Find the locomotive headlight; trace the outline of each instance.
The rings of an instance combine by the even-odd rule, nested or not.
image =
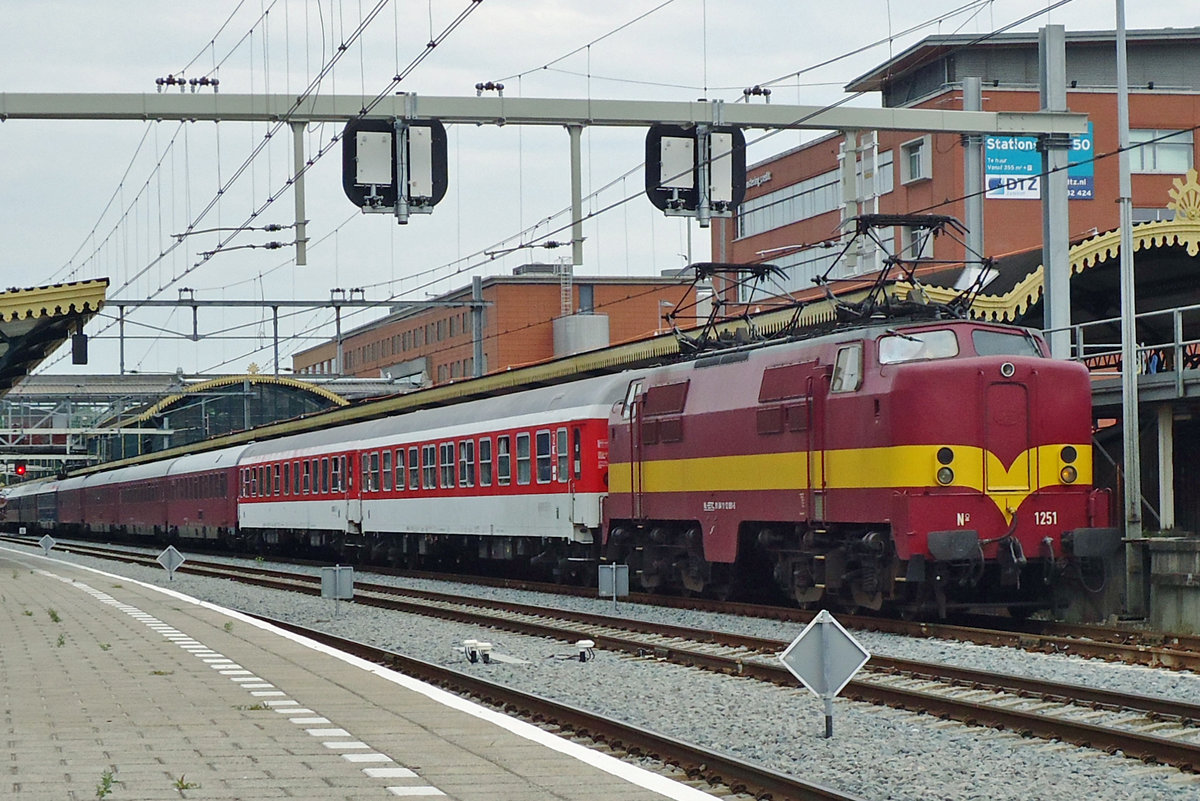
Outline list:
[[[954,479],[954,473],[951,468],[943,466],[944,467],[939,468],[936,474],[937,481],[942,485],[948,485],[952,483]]]
[[[1012,363],[1006,362],[1001,365],[1000,370],[1001,375],[1006,378],[1011,378],[1015,373],[1015,367]]]
[[[936,457],[939,464],[944,465],[948,465],[954,460],[954,454],[951,448],[947,447],[942,447],[937,452]]]
[[[1078,454],[1076,448],[1070,445],[1062,447],[1061,454],[1061,458],[1064,463],[1071,464],[1076,460]]]
[[[1060,477],[1063,483],[1070,484],[1075,482],[1078,477],[1078,473],[1075,467],[1071,465],[1065,465],[1060,472]]]

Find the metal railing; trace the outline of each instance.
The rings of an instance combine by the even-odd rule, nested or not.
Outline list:
[[[1139,337],[1134,349],[1138,375],[1172,372],[1175,376],[1177,396],[1183,397],[1183,371],[1200,369],[1200,304],[1139,313],[1135,317],[1135,327]],[[1070,359],[1084,363],[1095,376],[1119,376],[1122,368],[1120,333],[1120,317],[1115,317],[1070,325],[1071,343]],[[1047,329],[1045,333],[1050,334],[1053,329]]]

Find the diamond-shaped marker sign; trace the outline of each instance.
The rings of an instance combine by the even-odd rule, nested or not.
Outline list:
[[[812,692],[825,702],[826,722],[826,737],[832,737],[832,702],[850,680],[869,659],[871,655],[833,617],[828,611],[822,610],[796,638],[780,656],[784,666]]]
[[[185,557],[173,546],[169,546],[157,557],[156,561],[166,569],[169,575],[169,579],[173,581],[173,577],[175,570],[186,561]]]
[[[38,544],[43,550],[45,555],[49,555],[50,551],[56,544],[56,540],[46,533],[39,541]]]

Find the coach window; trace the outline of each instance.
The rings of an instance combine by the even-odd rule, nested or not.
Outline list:
[[[453,442],[445,442],[440,444],[439,448],[440,452],[441,486],[445,488],[453,488],[456,484],[455,446]]]
[[[458,443],[459,451],[459,485],[463,487],[473,487],[475,483],[475,448],[473,440],[463,440]]]
[[[286,496],[291,494],[292,485],[291,472],[291,462],[284,462],[282,468],[282,484],[283,494]]]
[[[250,493],[251,497],[257,497],[258,493],[258,468],[251,468]]]
[[[241,470],[241,497],[250,497],[250,485],[249,470],[244,468]]]
[[[829,391],[836,393],[851,392],[856,390],[860,387],[862,379],[862,343],[855,343],[838,349]]]
[[[529,484],[531,480],[531,464],[530,435],[527,433],[516,434],[517,484]]]
[[[504,435],[497,438],[497,483],[502,486],[506,486],[510,484],[511,478],[511,439],[509,435]]]
[[[321,493],[327,493],[330,491],[330,461],[328,457],[321,458]]]
[[[566,482],[569,477],[569,468],[568,433],[566,428],[559,428],[556,433],[557,465],[557,475],[556,477],[559,482]]]
[[[395,471],[395,489],[398,491],[404,491],[406,480],[406,468],[405,451],[403,448],[395,449],[394,459]]]
[[[337,493],[342,491],[342,463],[343,457],[339,455],[330,458],[330,488],[332,492]]]
[[[311,461],[306,459],[302,462],[303,468],[303,472],[302,491],[304,495],[309,495],[311,491]]]
[[[411,491],[419,489],[419,484],[420,466],[418,456],[418,450],[415,446],[408,449],[408,487]]]
[[[361,454],[361,464],[360,487],[361,491],[365,493],[370,491],[369,468],[369,454],[365,452]]]
[[[293,495],[301,495],[301,469],[299,460],[292,463],[293,489]]]
[[[427,489],[437,489],[437,466],[436,462],[437,454],[437,446],[432,444],[422,446],[422,488]]]
[[[366,488],[369,492],[377,492],[380,490],[381,482],[380,457],[379,452],[370,452],[370,468],[369,483]]]
[[[478,443],[479,465],[479,485],[483,487],[492,485],[492,443],[490,438],[481,438]]]
[[[273,471],[273,494],[277,495],[281,494],[281,464],[275,464],[272,469]]]
[[[538,483],[546,483],[552,480],[554,467],[552,449],[552,436],[550,431],[544,430],[536,432],[537,479]]]
[[[384,450],[381,454],[382,474],[382,480],[381,489],[385,492],[392,491],[393,481],[392,451],[388,450]]]

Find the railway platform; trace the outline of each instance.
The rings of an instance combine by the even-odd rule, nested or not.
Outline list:
[[[411,678],[327,648],[242,615],[172,591],[25,552],[0,548],[0,693],[8,752],[0,782],[0,795],[14,799],[302,799],[441,798],[469,801],[562,800],[699,801],[712,796],[512,719]]]

